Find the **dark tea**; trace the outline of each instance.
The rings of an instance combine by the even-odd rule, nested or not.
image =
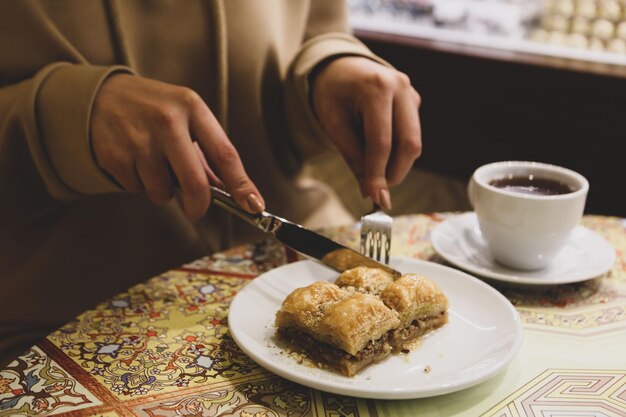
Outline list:
[[[489,182],[489,185],[506,190],[526,194],[551,196],[552,195],[558,195],[567,194],[575,191],[574,187],[556,180],[538,177],[531,174],[526,176],[510,176],[494,179]]]

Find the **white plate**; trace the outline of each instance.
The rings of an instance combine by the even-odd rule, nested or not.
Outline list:
[[[511,361],[519,349],[522,339],[522,327],[516,310],[504,296],[483,282],[465,273],[434,263],[408,259],[391,259],[391,265],[403,273],[413,272],[428,276],[437,283],[449,299],[449,323],[429,335],[409,354],[394,355],[365,369],[354,377],[346,377],[336,373],[300,364],[275,344],[274,318],[285,297],[296,288],[308,285],[317,280],[335,280],[337,273],[312,261],[302,261],[279,267],[256,278],[237,295],[231,304],[228,321],[231,334],[242,350],[264,368],[282,377],[309,387],[344,395],[381,399],[403,399],[433,396],[460,390],[477,384],[495,375]],[[430,366],[430,373],[424,370]]]
[[[477,218],[474,211],[449,218],[436,227],[431,234],[431,241],[436,252],[448,262],[462,269],[481,276],[498,280],[522,284],[545,285],[552,285],[579,282],[600,276],[609,270],[615,262],[616,256],[613,247],[602,237],[593,231],[582,226],[578,226],[573,232],[571,238],[567,244],[548,267],[535,271],[522,271],[510,269],[495,262],[480,231]]]

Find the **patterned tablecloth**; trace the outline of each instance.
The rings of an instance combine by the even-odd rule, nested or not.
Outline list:
[[[270,240],[235,248],[164,273],[117,296],[84,313],[34,346],[0,372],[0,416],[62,415],[81,416],[176,416],[290,417],[443,416],[626,416],[626,220],[586,215],[583,224],[606,237],[617,250],[617,263],[605,276],[581,283],[551,287],[522,287],[490,283],[507,296],[519,311],[524,325],[524,342],[518,355],[505,370],[486,382],[456,393],[420,400],[380,401],[351,398],[309,389],[270,374],[242,353],[229,335],[227,320],[229,304],[238,291],[259,274],[298,258]],[[417,258],[441,262],[432,249],[429,238],[430,230],[450,214],[400,216],[394,223],[393,256]],[[323,231],[329,236],[357,248],[357,231],[354,226]]]

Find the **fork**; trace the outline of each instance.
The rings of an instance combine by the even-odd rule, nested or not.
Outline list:
[[[360,249],[361,253],[382,263],[381,256],[384,255],[384,263],[388,265],[391,244],[392,226],[393,220],[390,216],[383,212],[379,206],[375,204],[372,212],[361,217],[361,230]]]

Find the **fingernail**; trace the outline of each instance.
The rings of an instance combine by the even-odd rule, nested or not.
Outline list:
[[[379,203],[384,210],[389,210],[392,208],[390,195],[388,190],[386,189],[381,189],[379,192]]]
[[[254,211],[258,213],[262,212],[265,208],[265,207],[261,200],[254,194],[252,193],[247,196],[247,202],[250,208]]]

